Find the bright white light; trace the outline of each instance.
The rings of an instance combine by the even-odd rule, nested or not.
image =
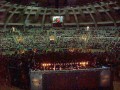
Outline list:
[[[87,30],[89,30],[89,28],[91,27],[87,26]]]
[[[12,27],[13,32],[15,32],[15,27]]]

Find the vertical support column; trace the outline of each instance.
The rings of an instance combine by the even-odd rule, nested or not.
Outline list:
[[[46,7],[43,15],[42,24],[42,30],[44,26],[45,18],[47,9]]]
[[[6,27],[12,17],[17,10],[19,9],[20,5],[17,7],[16,8],[8,18],[5,23],[4,28],[5,30],[6,28]]]
[[[30,7],[30,10],[26,18],[24,23],[24,27],[25,27],[30,24],[27,24],[30,22],[27,22],[32,11],[33,7]]]
[[[51,17],[50,15],[51,21],[52,21],[52,18],[54,14],[54,8],[52,8],[51,11]],[[53,22],[52,22],[51,23],[51,27],[53,27]]]
[[[87,11],[88,11],[94,23],[96,28],[97,28],[97,23],[94,17],[91,12],[87,6],[85,6]]]
[[[79,28],[79,24],[77,16],[75,11],[73,7],[72,10],[74,14],[75,19],[77,27],[78,28]]]

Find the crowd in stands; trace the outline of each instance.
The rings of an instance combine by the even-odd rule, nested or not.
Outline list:
[[[15,32],[9,31],[11,32],[7,32],[1,33],[1,49],[24,48],[26,49],[31,48],[39,48],[39,49],[43,48],[47,47],[46,48],[50,47],[51,43],[50,40],[50,36],[54,36],[54,48],[81,48],[98,49],[110,49],[111,47],[114,48],[117,46],[119,47],[120,41],[120,30],[119,28],[111,27],[99,27],[98,29],[92,28],[89,29],[91,30],[86,30],[86,28],[80,28],[80,30],[74,29],[76,28],[68,29],[70,28],[63,30],[53,30],[51,35],[51,31],[47,30],[35,30],[33,29],[27,30],[23,32],[19,30],[18,31],[20,32],[16,32],[17,30]],[[5,36],[4,33],[5,33],[7,34]]]

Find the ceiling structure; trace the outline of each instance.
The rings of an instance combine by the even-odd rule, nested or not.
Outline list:
[[[109,26],[107,25],[114,26],[119,26],[120,24],[120,7],[118,3],[116,2],[111,1],[109,2],[101,2],[87,5],[81,6],[72,7],[68,6],[63,8],[48,8],[40,7],[30,6],[15,4],[13,4],[4,0],[2,0],[0,3],[0,27],[2,27],[6,28],[10,26],[21,26],[25,27],[30,26],[38,26],[43,28],[45,26],[52,27],[52,16],[64,16],[64,23],[63,23],[65,27],[68,26],[74,26],[80,28],[78,27],[85,26],[95,26],[95,27],[104,25],[105,26]]]
[[[102,1],[106,2],[111,1],[115,1],[113,0],[7,0],[7,1],[19,4],[28,5],[33,5],[34,4],[41,7],[51,7],[58,8],[68,6],[78,6],[85,5],[91,3],[99,2]]]

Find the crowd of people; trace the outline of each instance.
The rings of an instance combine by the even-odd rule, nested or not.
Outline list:
[[[48,48],[52,45],[51,44],[55,47],[53,48],[81,48],[98,49],[112,49],[118,47],[120,43],[120,39],[119,26],[118,28],[112,27],[100,27],[97,29],[93,28],[89,28],[89,30],[88,30],[85,28],[81,28],[78,30],[74,30],[74,28],[70,30],[54,30],[54,28],[51,32],[51,30],[32,30],[34,29],[27,30],[23,32],[19,30],[7,32],[1,33],[1,49],[5,50],[3,49],[24,48],[26,49],[31,48],[29,49],[36,48],[43,49]],[[50,38],[52,36],[54,40],[53,40],[52,44]],[[7,34],[4,34],[5,33]]]

